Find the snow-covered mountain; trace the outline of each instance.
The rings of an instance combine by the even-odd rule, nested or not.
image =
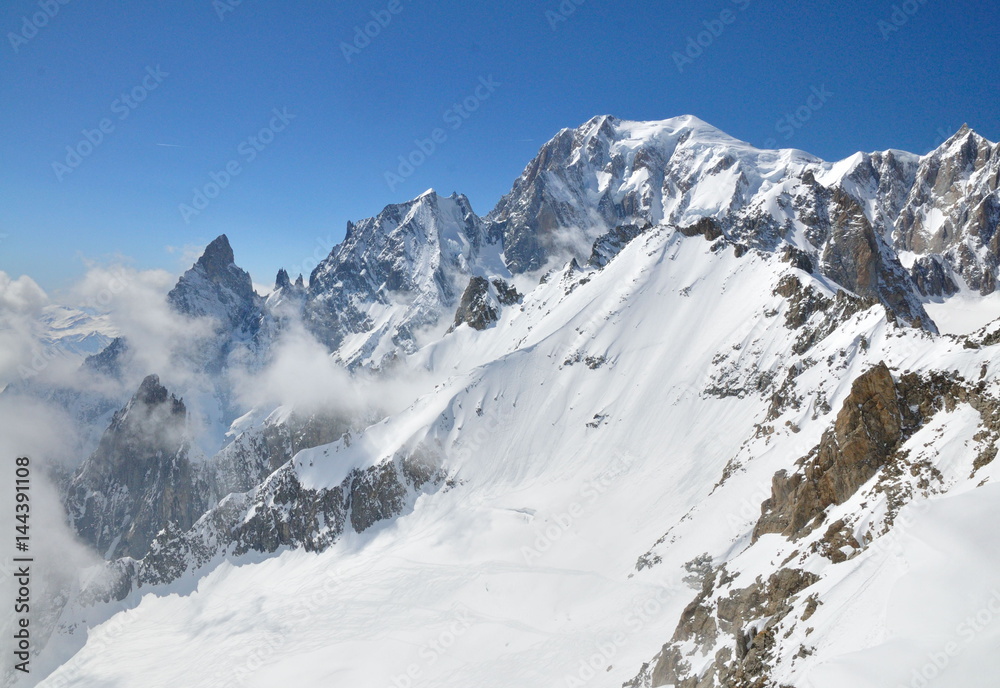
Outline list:
[[[444,311],[452,311],[471,276],[508,274],[501,257],[502,245],[473,211],[466,197],[456,194],[446,198],[430,190],[412,201],[385,208],[379,215],[348,226],[345,239],[311,274],[308,287],[309,301],[306,311],[310,327],[347,362],[368,361],[376,363],[396,352],[411,353],[416,350],[421,330],[438,325]]]
[[[65,354],[76,356],[89,356],[104,350],[117,335],[117,331],[107,314],[101,314],[88,310],[53,305],[45,308],[41,320],[45,328],[41,342],[43,346],[54,348]]]
[[[995,298],[1000,148],[965,128],[926,157],[888,150],[829,163],[797,150],[758,151],[691,116],[645,124],[601,116],[548,142],[493,211],[480,218],[463,196],[428,193],[349,226],[346,237],[305,281],[279,271],[273,294],[257,296],[225,237],[217,239],[169,295],[175,313],[216,323],[207,348],[183,354],[210,384],[185,390],[186,378],[150,369],[132,399],[124,398],[99,444],[67,486],[66,505],[79,534],[109,560],[68,598],[39,665],[46,686],[300,685],[415,686],[814,687],[917,685],[919,680],[971,686],[1000,668],[993,649],[1000,637],[994,576],[1000,553],[983,524],[1000,515],[995,496],[1000,418],[1000,303]],[[321,409],[283,405],[242,408],[235,378],[269,379],[289,340],[305,333],[342,372],[335,395],[353,402]],[[204,431],[180,399],[214,393],[226,436],[214,455],[188,457],[195,435]],[[120,339],[88,367],[110,376],[131,345]],[[307,374],[288,386],[314,384]]]

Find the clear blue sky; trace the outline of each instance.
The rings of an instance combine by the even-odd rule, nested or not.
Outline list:
[[[270,283],[278,267],[302,265],[319,242],[340,241],[347,221],[360,219],[432,187],[441,193],[464,192],[481,215],[489,211],[544,142],[563,127],[576,126],[597,114],[649,120],[691,113],[757,146],[773,140],[834,160],[860,150],[899,148],[924,153],[966,121],[990,140],[999,139],[1000,10],[995,2],[911,0],[892,26],[893,1],[689,0],[585,0],[561,22],[554,19],[559,0],[520,3],[459,0],[353,0],[341,2],[250,0],[154,0],[127,3],[102,0],[45,0],[54,16],[31,18],[41,12],[38,0],[4,0],[0,15],[0,271],[30,275],[47,289],[62,288],[85,271],[85,263],[118,253],[133,257],[137,267],[182,270],[180,254],[166,249],[201,244],[227,232],[240,262],[258,281]],[[179,208],[233,159],[241,171],[201,214],[183,220]],[[392,190],[384,176],[438,126],[447,134],[434,153]],[[789,140],[777,120],[806,104],[813,86],[833,94]],[[68,146],[76,146],[104,120],[108,133],[73,170],[58,177],[52,162],[66,163]],[[475,94],[481,76],[500,85],[465,119],[444,121],[451,106]],[[343,47],[375,12],[392,19],[368,44],[345,60]],[[727,9],[720,36],[703,35],[704,52],[679,70],[674,57]],[[273,122],[284,129],[250,161],[246,141]],[[120,95],[156,85],[133,110]],[[271,113],[276,107],[295,116],[286,126]]]

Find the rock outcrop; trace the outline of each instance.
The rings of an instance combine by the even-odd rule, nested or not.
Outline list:
[[[197,571],[224,552],[239,556],[250,552],[273,553],[283,547],[302,548],[308,551],[323,551],[337,541],[348,528],[360,534],[381,522],[401,515],[421,492],[436,490],[444,481],[444,475],[428,453],[418,450],[363,469],[353,469],[340,484],[326,489],[309,489],[303,485],[291,463],[274,472],[258,487],[246,493],[228,495],[187,529],[169,521],[155,536],[142,560],[128,558],[107,562],[107,576],[97,579],[84,593],[84,598],[96,601],[120,600],[140,587],[166,584],[189,572]]]
[[[483,277],[473,277],[470,281],[460,300],[455,317],[454,326],[456,327],[462,324],[467,324],[475,330],[484,330],[499,319],[500,311],[498,300],[492,291],[489,280]]]
[[[890,459],[903,438],[910,414],[904,411],[891,373],[883,362],[856,379],[833,427],[824,435],[820,444],[806,460],[802,469],[790,475],[783,471],[774,476],[771,497],[762,506],[762,516],[753,533],[754,540],[767,533],[780,533],[789,538],[795,538],[807,533],[817,525],[827,507],[844,502],[877,473]]]
[[[146,378],[128,404],[116,414],[94,453],[86,460],[72,480],[66,502],[67,511],[73,526],[82,539],[108,558],[144,556],[158,532],[171,523],[182,529],[190,528],[208,507],[206,486],[199,480],[188,456],[189,446],[186,431],[187,412],[183,402],[169,393],[154,375]]]
[[[736,577],[728,573],[724,565],[712,569],[703,580],[701,590],[683,612],[670,642],[665,645],[651,663],[646,664],[634,680],[625,684],[626,688],[673,686],[677,688],[712,688],[719,686],[746,688],[771,688],[776,685],[769,677],[774,649],[781,639],[779,634],[782,624],[793,611],[801,593],[819,579],[816,575],[799,569],[781,568],[766,579],[759,577],[746,587],[736,587]],[[713,659],[695,671],[690,660],[691,653],[709,654]]]
[[[651,228],[649,222],[642,225],[630,224],[617,226],[600,237],[594,242],[588,266],[597,268],[601,268],[608,264],[626,245]]]

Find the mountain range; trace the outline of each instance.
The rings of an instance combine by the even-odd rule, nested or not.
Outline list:
[[[804,687],[970,684],[996,669],[992,578],[1000,553],[984,524],[1000,515],[993,476],[1000,432],[1000,303],[995,297],[1000,259],[1000,147],[965,127],[926,156],[889,149],[830,163],[798,150],[759,150],[691,116],[645,123],[600,116],[547,142],[493,210],[480,217],[463,195],[428,192],[347,226],[345,239],[306,277],[279,270],[271,293],[257,294],[226,236],[217,237],[166,296],[167,309],[199,335],[176,349],[163,369],[146,369],[141,344],[120,335],[80,367],[96,392],[21,383],[4,392],[53,402],[85,429],[79,466],[58,478],[67,520],[77,536],[105,560],[49,605],[49,641],[38,658],[46,686],[271,685],[429,686]],[[286,397],[248,394],[277,386]]]

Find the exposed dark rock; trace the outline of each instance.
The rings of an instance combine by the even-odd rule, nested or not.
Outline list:
[[[342,534],[348,515],[345,485],[339,485],[331,489],[309,490],[303,487],[293,471],[284,470],[275,474],[254,497],[249,518],[231,526],[226,538],[235,544],[235,553],[240,554],[250,551],[273,552],[283,546],[302,547],[308,551],[323,551]],[[191,539],[198,540],[197,534]]]
[[[129,403],[116,414],[93,455],[86,460],[73,479],[68,493],[66,506],[73,526],[82,539],[110,558],[125,556],[142,558],[158,532],[172,522],[182,529],[188,529],[206,509],[207,488],[198,479],[188,457],[188,441],[186,435],[186,410],[184,404],[165,389],[156,376],[148,376]]]
[[[286,464],[250,493],[229,495],[186,530],[170,522],[156,536],[143,560],[121,559],[107,564],[110,582],[99,580],[85,592],[85,600],[120,600],[138,587],[170,583],[188,572],[196,571],[223,554],[241,555],[250,552],[272,553],[283,547],[302,548],[308,551],[323,551],[339,539],[349,525],[355,532],[363,532],[379,522],[399,516],[420,492],[435,488],[444,482],[444,475],[436,465],[433,451],[419,448],[405,457],[398,456],[365,469],[353,469],[340,484],[328,489],[308,489],[301,484],[291,464]]]
[[[100,352],[86,358],[83,365],[87,369],[117,379],[121,378],[126,357],[129,352],[127,341],[122,337],[116,337],[109,345]]]
[[[876,305],[878,301],[857,297],[840,289],[832,299],[823,295],[813,286],[803,284],[796,274],[786,274],[781,279],[775,289],[774,293],[787,299],[788,305],[785,314],[785,324],[788,329],[803,329],[792,348],[793,353],[803,354],[834,331],[838,327],[855,315]]]
[[[491,292],[489,280],[483,277],[473,277],[461,298],[455,317],[454,326],[456,327],[464,323],[477,330],[484,330],[499,319],[500,311],[497,299]]]
[[[829,559],[834,563],[844,562],[856,553],[861,551],[862,546],[854,536],[853,531],[845,520],[841,519],[830,525],[822,538],[814,543],[812,549]],[[843,550],[850,550],[850,554]]]
[[[790,263],[794,267],[807,273],[812,273],[814,268],[813,262],[807,253],[787,243],[782,251],[781,258],[783,262]]]
[[[996,194],[1000,180],[1000,146],[988,142],[965,125],[958,132],[935,151],[921,159],[907,203],[902,207],[895,225],[899,249],[936,257],[962,278],[969,286],[985,295],[995,291],[1000,244],[1000,198]]]
[[[235,265],[233,251],[225,234],[221,235],[208,245],[194,266],[183,275],[168,295],[168,301],[178,312],[195,317],[211,317],[219,319],[224,327],[231,330],[251,333],[260,325],[260,298],[254,293],[250,274]]]
[[[922,295],[934,297],[951,296],[958,292],[959,288],[938,256],[920,256],[915,261],[910,271],[913,281]]]
[[[671,685],[681,688],[747,687],[770,688],[776,685],[769,676],[776,639],[774,635],[776,627],[792,611],[797,595],[817,581],[819,576],[802,570],[783,568],[775,572],[765,581],[759,578],[750,586],[731,590],[724,596],[719,593],[734,580],[727,575],[723,565],[705,577],[702,589],[682,614],[671,641],[664,646],[651,665],[644,667],[643,671],[651,687]],[[714,659],[699,675],[692,674],[692,666],[681,648],[693,648],[687,651],[705,654],[715,650]],[[757,626],[750,624],[759,619],[766,619]],[[637,679],[631,685],[642,685]]]
[[[511,306],[520,303],[524,296],[519,293],[515,287],[511,285],[501,278],[493,278],[491,282],[497,294],[498,302],[503,306]]]
[[[837,187],[833,192],[830,209],[831,235],[821,255],[821,272],[847,289],[862,297],[879,300],[906,323],[936,331],[933,323],[912,291],[912,281],[893,250],[873,228],[859,202]]]
[[[679,227],[678,231],[685,236],[690,237],[700,236],[709,241],[713,241],[723,236],[722,230],[718,222],[714,218],[708,217],[703,217],[695,223],[685,227]]]
[[[311,273],[304,311],[305,322],[315,336],[334,351],[348,334],[368,334],[367,341],[348,363],[352,365],[374,352],[381,343],[391,343],[401,354],[416,351],[416,333],[420,328],[436,325],[445,314],[453,312],[471,275],[484,271],[480,264],[495,265],[501,252],[499,236],[474,213],[467,198],[457,193],[447,198],[430,191],[406,203],[387,206],[376,216],[348,225],[346,237]],[[391,328],[377,328],[367,313],[368,307],[379,304],[387,306],[399,302],[408,304],[404,319]]]
[[[782,296],[788,300],[788,306],[785,313],[785,324],[788,329],[796,329],[803,326],[810,319],[815,312],[827,310],[831,304],[831,300],[821,295],[815,288],[804,286],[797,276],[793,274],[786,274],[780,280],[774,291],[776,295]]]
[[[308,414],[294,413],[281,422],[265,422],[262,426],[241,434],[218,454],[214,458],[205,477],[210,486],[213,497],[216,501],[232,493],[248,492],[262,483],[264,479],[289,461],[299,451],[336,441],[357,425],[376,420],[374,416],[364,416],[359,420],[332,413],[320,413]]]
[[[762,516],[754,528],[753,540],[767,533],[779,533],[790,538],[802,537],[821,524],[828,506],[842,504],[883,469],[890,470],[898,463],[907,461],[900,449],[903,443],[930,418],[941,410],[953,410],[958,403],[967,403],[981,413],[983,429],[980,440],[1000,438],[1000,406],[995,399],[984,394],[981,385],[970,389],[963,379],[944,373],[932,373],[924,377],[909,372],[896,381],[884,363],[880,363],[856,379],[832,427],[826,431],[819,445],[800,462],[801,469],[791,474],[781,470],[773,477],[771,497],[762,505]],[[835,560],[839,555],[834,552],[846,545],[856,548],[857,544],[841,524],[832,524],[826,534],[826,554]],[[902,506],[904,495],[894,497],[891,484],[877,488],[888,493],[890,516]],[[978,462],[982,465],[992,460],[989,452],[993,442],[987,442]]]
[[[292,285],[288,274],[286,270],[283,268],[278,271],[276,278],[274,289],[276,291],[290,288]]]
[[[647,223],[642,225],[631,224],[625,225],[619,225],[597,239],[594,243],[588,265],[592,267],[601,268],[608,264],[625,246],[650,228],[651,224]]]

